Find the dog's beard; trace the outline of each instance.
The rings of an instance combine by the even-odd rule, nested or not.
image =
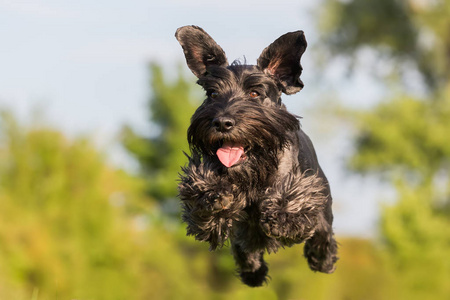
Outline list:
[[[200,107],[193,116],[191,124],[188,130],[188,139],[192,151],[200,155],[204,161],[212,165],[215,172],[226,176],[235,184],[257,188],[268,184],[270,180],[276,173],[280,154],[290,142],[290,133],[299,129],[299,123],[296,117],[280,107],[268,107],[240,101],[219,111],[214,105],[205,105]],[[212,126],[212,120],[220,113],[225,113],[233,117],[236,123],[232,130],[221,132]]]

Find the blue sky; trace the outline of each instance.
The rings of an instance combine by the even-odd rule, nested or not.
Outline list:
[[[313,12],[318,2],[308,1],[251,1],[157,0],[104,1],[0,0],[0,108],[8,108],[26,122],[36,109],[44,111],[47,123],[60,129],[69,135],[88,134],[98,142],[99,146],[109,152],[112,162],[132,168],[132,164],[117,145],[116,134],[123,124],[128,124],[150,135],[146,111],[147,101],[150,93],[148,83],[148,63],[153,60],[163,65],[169,74],[173,73],[180,62],[184,63],[182,52],[173,34],[179,26],[195,24],[203,27],[226,51],[229,61],[246,58],[248,63],[254,63],[263,49],[283,33],[303,29],[310,46],[317,41],[316,21]],[[315,142],[320,161],[330,180],[334,193],[336,217],[335,226],[338,234],[373,235],[377,215],[377,199],[380,195],[377,183],[370,179],[351,176],[344,171],[345,152],[352,149],[348,134],[330,130],[335,124],[320,117],[320,113],[311,109],[317,99],[326,92],[328,98],[338,96],[349,102],[372,103],[379,93],[376,89],[370,89],[370,78],[361,75],[358,80],[346,86],[336,82],[341,67],[337,64],[319,74],[310,47],[302,58],[305,88],[300,94],[283,98],[293,113],[303,116],[303,127]],[[345,86],[341,91],[332,90],[334,86]],[[360,94],[366,95],[362,102]]]

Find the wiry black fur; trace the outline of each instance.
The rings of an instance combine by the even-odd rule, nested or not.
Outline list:
[[[188,65],[198,78],[198,83],[207,91],[207,98],[192,117],[188,135],[191,152],[188,165],[183,168],[180,176],[179,193],[183,210],[182,219],[187,225],[187,233],[194,236],[197,240],[209,242],[211,250],[221,247],[228,238],[231,242],[231,247],[242,281],[249,286],[259,286],[268,280],[268,267],[263,258],[264,251],[275,252],[277,248],[305,242],[304,253],[312,270],[328,273],[334,272],[337,248],[333,235],[332,224],[333,218],[331,208],[332,201],[328,182],[318,163],[311,141],[301,129],[298,119],[287,111],[281,100],[281,93],[294,94],[303,88],[303,83],[299,78],[302,71],[300,59],[306,48],[306,41],[302,31],[288,33],[282,36],[263,51],[256,66],[236,63],[228,65],[225,53],[205,31],[195,25],[178,28],[176,36],[183,48]],[[224,143],[240,145],[245,149],[245,155],[237,164],[228,168],[219,161],[216,152]]]

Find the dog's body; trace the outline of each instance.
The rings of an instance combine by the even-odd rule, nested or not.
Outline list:
[[[228,65],[225,53],[207,33],[197,26],[187,26],[177,29],[176,37],[183,48],[187,63],[194,74],[199,78],[198,83],[207,91],[207,98],[192,117],[188,133],[188,139],[191,149],[188,166],[184,167],[179,186],[179,195],[182,201],[183,221],[187,223],[188,234],[199,240],[209,242],[212,250],[223,245],[228,238],[231,242],[232,250],[242,281],[249,286],[260,286],[266,281],[268,269],[263,257],[264,251],[273,252],[280,247],[305,242],[304,252],[312,270],[331,273],[335,267],[337,247],[333,235],[332,225],[333,217],[331,209],[332,202],[328,182],[320,167],[311,141],[301,129],[298,119],[287,111],[281,101],[281,93],[292,94],[304,88],[300,76],[302,70],[300,59],[306,48],[306,41],[302,31],[288,33],[282,36],[263,51],[256,66],[235,63]]]

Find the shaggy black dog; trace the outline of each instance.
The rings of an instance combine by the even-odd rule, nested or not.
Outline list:
[[[198,84],[206,90],[207,97],[192,117],[188,135],[191,152],[188,165],[182,169],[179,191],[183,211],[182,218],[187,224],[187,233],[194,236],[197,240],[209,242],[211,250],[221,247],[228,238],[242,281],[249,286],[261,286],[267,279],[268,268],[263,258],[264,251],[275,252],[278,248],[304,242],[304,253],[312,270],[327,273],[334,272],[337,248],[332,229],[332,201],[328,182],[320,167],[311,141],[301,129],[297,117],[288,112],[281,101],[281,93],[294,94],[303,88],[303,82],[299,78],[302,72],[300,59],[307,46],[303,31],[287,33],[276,40],[261,53],[256,65],[228,64],[224,51],[204,30],[196,26],[185,26],[177,30],[176,37],[183,49],[188,66],[198,78]]]

